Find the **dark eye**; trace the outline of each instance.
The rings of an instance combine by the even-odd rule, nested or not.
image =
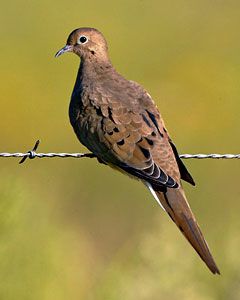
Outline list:
[[[80,36],[79,41],[78,43],[81,44],[83,44],[87,42],[88,40],[89,39],[85,36]]]

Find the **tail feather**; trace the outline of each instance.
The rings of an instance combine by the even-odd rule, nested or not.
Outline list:
[[[186,197],[182,188],[181,187],[177,189],[167,189],[166,193],[155,191],[155,192],[161,203],[164,208],[171,218],[176,224],[180,230],[190,243],[202,259],[206,264],[213,274],[221,274],[211,254],[208,246],[206,241],[203,236],[203,235],[187,201]]]

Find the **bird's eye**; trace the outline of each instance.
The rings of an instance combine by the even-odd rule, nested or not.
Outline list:
[[[82,36],[79,37],[78,44],[85,44],[88,40],[88,38],[87,37],[82,35]]]

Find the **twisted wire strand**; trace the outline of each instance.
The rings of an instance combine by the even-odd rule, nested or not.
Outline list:
[[[187,159],[240,159],[240,154],[219,154],[214,153],[210,154],[184,154],[180,155],[180,158]]]
[[[29,151],[25,153],[18,152],[12,153],[4,152],[0,153],[0,157],[6,158],[13,157],[22,158],[24,157],[32,159],[37,157],[40,158],[56,158],[54,157],[63,158],[79,158],[86,157],[93,158],[96,156],[92,153],[68,153],[64,152],[58,153],[53,152],[47,153],[38,153],[34,151]],[[182,154],[181,153],[180,158],[185,159],[240,159],[240,154],[218,154],[214,153],[208,154],[204,154],[198,153],[200,154]]]
[[[37,153],[36,151],[40,143],[40,140],[36,140],[34,147],[29,151],[25,153],[18,152],[12,153],[5,152],[1,153],[0,152],[0,157],[8,158],[11,157],[15,157],[19,158],[20,157],[22,158],[19,163],[22,164],[27,158],[32,159],[37,158],[35,157],[42,158],[52,158],[56,157],[61,158],[80,158],[85,157],[92,158],[96,158],[96,156],[92,153],[64,153],[66,152],[58,153],[53,152],[47,153]],[[181,158],[186,159],[236,159],[240,159],[240,154],[217,154],[213,153],[211,154],[184,154],[180,155]]]

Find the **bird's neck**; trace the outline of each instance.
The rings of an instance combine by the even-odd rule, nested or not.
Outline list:
[[[98,60],[94,61],[89,60],[81,59],[80,65],[78,70],[77,77],[75,82],[74,89],[76,91],[81,90],[85,85],[85,87],[90,85],[88,84],[96,83],[100,81],[104,81],[114,74],[117,73],[109,60],[102,61]]]
[[[112,72],[113,68],[112,64],[111,64],[110,60],[101,60],[97,59],[93,60],[89,59],[81,59],[80,66],[78,72],[77,80],[79,81],[83,81],[96,78],[96,79],[103,76],[106,76],[108,72]]]

